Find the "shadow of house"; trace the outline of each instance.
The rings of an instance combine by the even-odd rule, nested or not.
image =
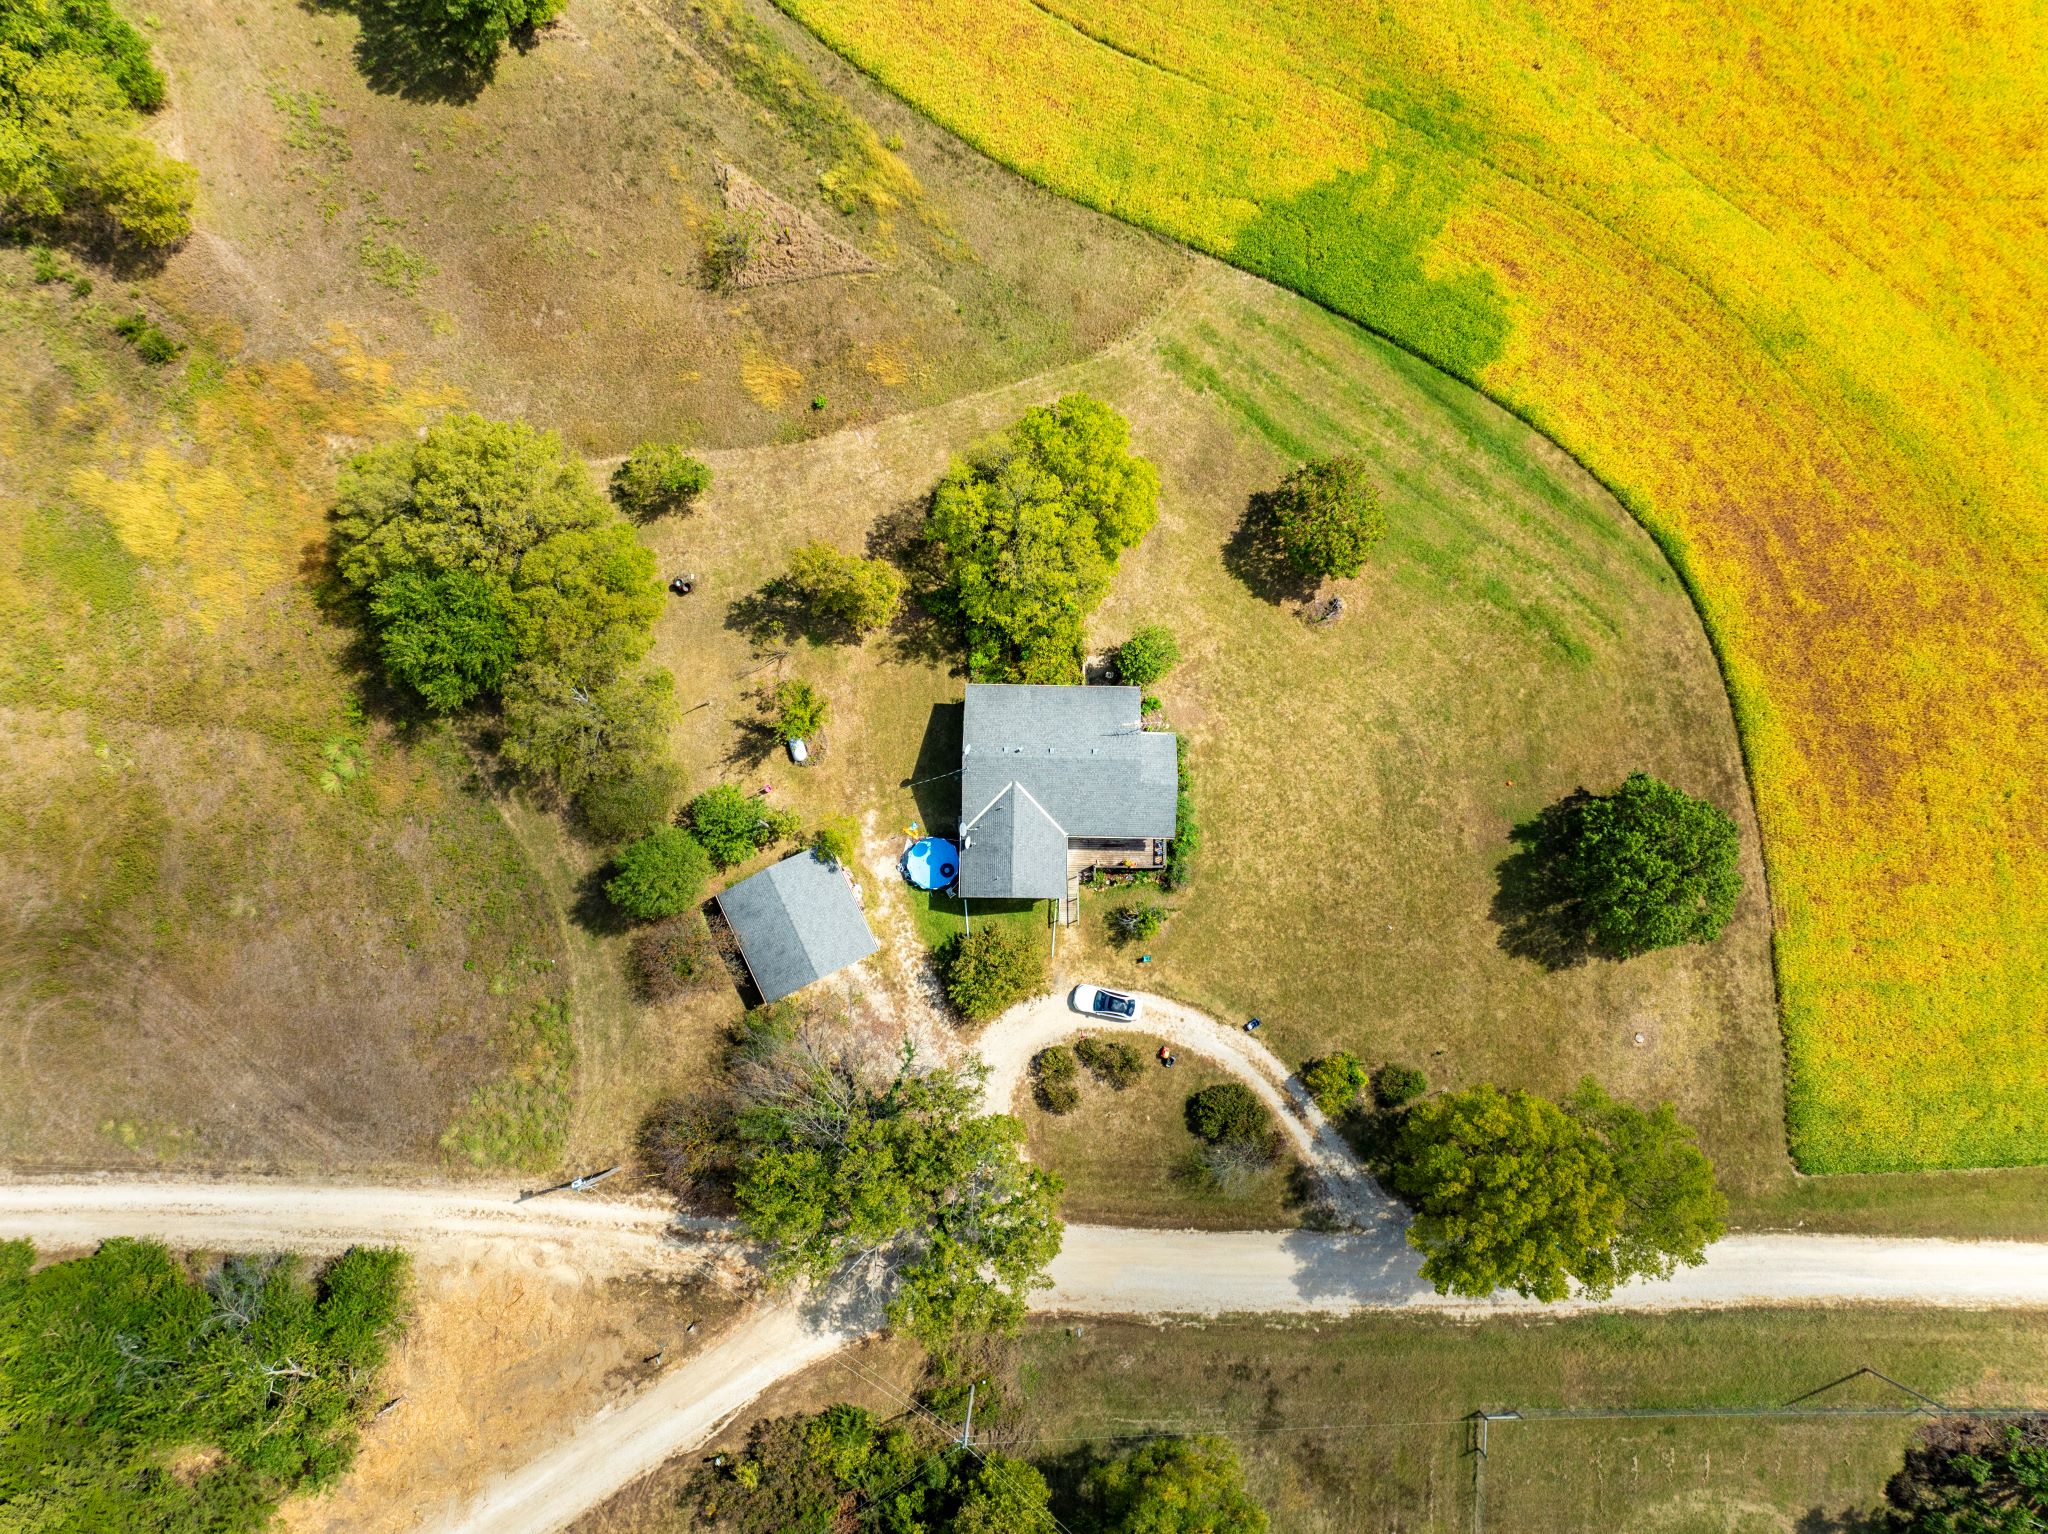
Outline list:
[[[1222,559],[1225,569],[1255,596],[1274,605],[1309,601],[1321,584],[1319,579],[1296,570],[1282,553],[1274,529],[1274,499],[1269,491],[1252,494],[1243,514],[1223,548]]]
[[[901,785],[912,790],[920,821],[926,833],[950,836],[956,834],[961,813],[960,794],[961,749],[964,736],[964,703],[946,703],[932,707],[913,769]]]

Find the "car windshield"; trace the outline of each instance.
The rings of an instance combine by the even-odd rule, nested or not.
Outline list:
[[[1130,998],[1112,992],[1102,991],[1097,994],[1095,1010],[1125,1016],[1132,1016],[1135,1012],[1135,1002]]]

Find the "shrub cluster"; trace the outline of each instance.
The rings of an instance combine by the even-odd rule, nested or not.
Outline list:
[[[1107,913],[1106,920],[1112,940],[1119,945],[1149,940],[1159,932],[1170,912],[1168,908],[1155,902],[1145,901],[1128,905],[1112,907]]]
[[[1166,862],[1161,874],[1161,887],[1169,892],[1186,887],[1194,857],[1199,848],[1201,837],[1193,806],[1187,741],[1185,736],[1177,736],[1177,788],[1175,833],[1168,847]]]
[[[677,915],[694,907],[710,874],[710,860],[704,847],[688,832],[670,825],[628,844],[614,858],[614,873],[605,886],[606,895],[625,915],[647,922]]]
[[[688,454],[679,444],[647,441],[641,444],[615,468],[610,480],[611,497],[624,513],[640,521],[663,515],[689,512],[697,498],[713,483],[710,467]]]
[[[143,361],[153,366],[164,366],[177,358],[184,348],[142,311],[138,311],[114,321],[113,328],[116,333],[131,344]]]
[[[1354,1053],[1338,1050],[1309,1064],[1302,1072],[1303,1081],[1313,1099],[1324,1114],[1334,1119],[1350,1108],[1370,1079],[1368,1070]]]
[[[1120,1093],[1135,1083],[1144,1070],[1142,1057],[1135,1047],[1123,1041],[1102,1039],[1091,1035],[1078,1039],[1073,1049],[1079,1060],[1100,1080]]]
[[[699,914],[685,913],[661,920],[634,936],[630,951],[630,967],[638,994],[647,1001],[661,1001],[683,993],[717,974],[721,968],[705,921]]]
[[[942,955],[944,987],[951,1005],[969,1022],[988,1021],[1041,989],[1045,982],[1047,959],[1045,951],[1023,933],[1007,926],[984,924],[953,940]]]
[[[778,684],[767,702],[776,733],[785,741],[814,738],[822,731],[830,712],[825,697],[809,682],[798,679],[788,679]]]
[[[805,606],[813,616],[820,617],[856,636],[885,626],[894,617],[906,586],[903,575],[885,560],[847,554],[822,541],[801,545],[793,554],[787,571],[779,583],[783,594]]]
[[[1113,665],[1119,684],[1143,688],[1150,686],[1166,675],[1180,659],[1177,642],[1171,630],[1159,625],[1148,625],[1137,630],[1113,652]]]
[[[1121,551],[1139,542],[1157,517],[1158,474],[1151,464],[1128,453],[1129,424],[1105,404],[1076,393],[1025,412],[993,454],[978,463],[956,463],[935,490],[923,537],[941,575],[929,598],[933,611],[957,624],[967,645],[969,674],[975,680],[1068,683],[1079,680],[1083,620],[1107,590]]]
[[[1373,1074],[1371,1084],[1376,1107],[1390,1111],[1402,1107],[1422,1096],[1428,1089],[1428,1078],[1421,1069],[1392,1062],[1382,1064]]]
[[[1191,1132],[1211,1144],[1232,1140],[1261,1140],[1270,1135],[1273,1127],[1271,1113],[1250,1088],[1239,1082],[1223,1082],[1204,1088],[1190,1095],[1186,1104],[1186,1119]]]
[[[1041,1051],[1032,1061],[1033,1096],[1042,1109],[1056,1115],[1064,1115],[1079,1106],[1078,1070],[1074,1052],[1063,1046],[1053,1046]]]
[[[843,868],[851,869],[856,866],[859,842],[858,824],[849,816],[826,817],[813,834],[810,849],[819,856]]]
[[[796,838],[801,832],[801,819],[793,812],[772,807],[730,784],[720,784],[690,800],[684,812],[697,841],[721,871],[742,862],[771,845]]]

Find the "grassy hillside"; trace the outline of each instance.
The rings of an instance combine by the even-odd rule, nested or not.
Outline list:
[[[2047,352],[2039,343],[2048,232],[2029,212],[2041,194],[2048,44],[2023,7],[1923,6],[1841,24],[1830,12],[1695,0],[1623,11],[1574,0],[1473,9],[1445,1],[1378,11],[1314,0],[1264,7],[1152,0],[781,0],[790,12],[934,118],[1048,186],[1288,283],[1484,386],[1587,462],[1671,549],[1714,633],[1745,735],[1775,888],[1794,1152],[1810,1171],[2048,1162],[2048,928],[2037,919],[2048,899],[2048,708],[2048,580],[2036,556],[2048,496]]]
[[[74,1164],[163,1160],[371,1166],[439,1159],[438,1136],[475,1088],[521,1062],[524,1019],[554,994],[559,940],[524,861],[488,798],[468,790],[475,769],[462,741],[440,729],[401,730],[363,710],[347,630],[323,614],[316,589],[331,443],[407,429],[441,396],[378,381],[370,358],[345,348],[319,364],[231,365],[198,344],[168,367],[149,368],[110,327],[140,296],[102,276],[92,296],[33,278],[25,252],[0,256],[0,581],[0,913],[0,1037],[13,1064],[0,1103],[0,1158]]]

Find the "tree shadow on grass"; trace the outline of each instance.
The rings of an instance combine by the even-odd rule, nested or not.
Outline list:
[[[1294,569],[1281,552],[1273,532],[1274,499],[1270,492],[1257,492],[1249,498],[1243,515],[1224,546],[1222,557],[1225,569],[1255,596],[1274,605],[1310,600],[1321,582]]]
[[[1845,1506],[1837,1510],[1815,1507],[1806,1511],[1793,1526],[1796,1534],[1886,1534],[1899,1527],[1884,1510],[1865,1510]]]
[[[472,102],[494,80],[498,59],[496,53],[481,63],[436,32],[432,20],[423,19],[419,0],[300,0],[304,9],[314,14],[353,14],[361,27],[353,52],[357,68],[372,91],[417,102],[460,105]],[[528,26],[512,32],[510,45],[523,54],[538,45],[539,32]]]
[[[1579,966],[1597,954],[1582,905],[1565,877],[1563,865],[1580,813],[1592,796],[1580,788],[1509,832],[1516,849],[1497,868],[1498,887],[1489,913],[1500,928],[1498,947],[1512,956],[1531,960],[1550,970],[1559,971]]]
[[[608,861],[590,871],[577,882],[569,912],[571,918],[581,929],[594,936],[620,936],[632,931],[636,924],[615,906],[605,892],[605,885],[614,870]]]

